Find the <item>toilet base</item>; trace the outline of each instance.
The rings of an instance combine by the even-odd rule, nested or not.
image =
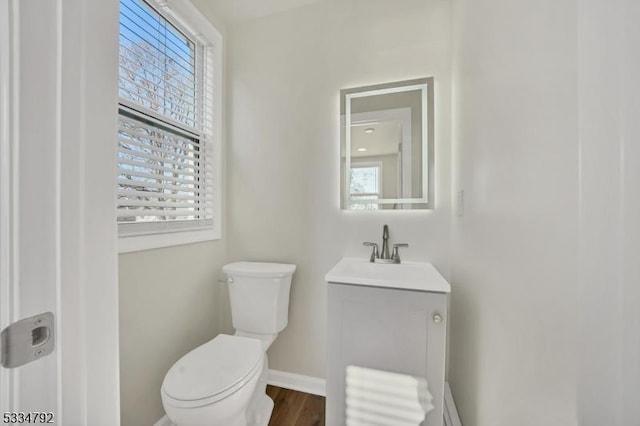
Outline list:
[[[268,358],[266,352],[265,353],[263,361],[263,366],[258,383],[255,389],[250,402],[247,408],[246,416],[247,420],[247,426],[267,426],[273,410],[274,403],[266,393],[268,370]]]
[[[274,407],[274,403],[268,395],[262,394],[255,403],[253,413],[248,416],[246,426],[268,426],[269,421]],[[153,426],[177,426],[166,415],[160,420]]]
[[[252,408],[251,413],[247,415],[247,426],[267,426],[271,417],[272,411],[273,411],[274,403],[268,395],[262,394],[254,404],[255,404]]]

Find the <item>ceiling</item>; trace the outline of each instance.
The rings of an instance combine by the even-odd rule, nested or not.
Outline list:
[[[351,138],[351,157],[367,157],[394,154],[398,153],[400,143],[402,136],[402,131],[401,124],[396,120],[379,122],[363,125],[352,125]],[[374,130],[368,134],[366,131],[368,129]],[[358,149],[366,149],[366,151],[358,151]]]
[[[321,0],[201,0],[200,3],[206,4],[222,16],[223,20],[228,24],[234,24],[286,11],[320,1]]]

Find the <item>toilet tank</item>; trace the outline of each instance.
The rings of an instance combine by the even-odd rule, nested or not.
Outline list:
[[[223,269],[228,278],[231,310],[233,326],[236,331],[265,334],[276,334],[286,327],[288,322],[288,311],[291,280],[297,265],[289,264],[258,262],[236,262],[225,265]]]

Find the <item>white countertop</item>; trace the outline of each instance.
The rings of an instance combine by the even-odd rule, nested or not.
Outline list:
[[[451,289],[450,285],[431,263],[404,261],[400,264],[372,263],[367,259],[355,258],[343,258],[325,275],[325,280],[330,283],[358,285],[366,286],[427,292],[450,293]]]

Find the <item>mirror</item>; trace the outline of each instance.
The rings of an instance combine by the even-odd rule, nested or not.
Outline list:
[[[341,90],[341,174],[342,208],[350,210],[432,209],[433,166],[433,77],[413,80]]]

